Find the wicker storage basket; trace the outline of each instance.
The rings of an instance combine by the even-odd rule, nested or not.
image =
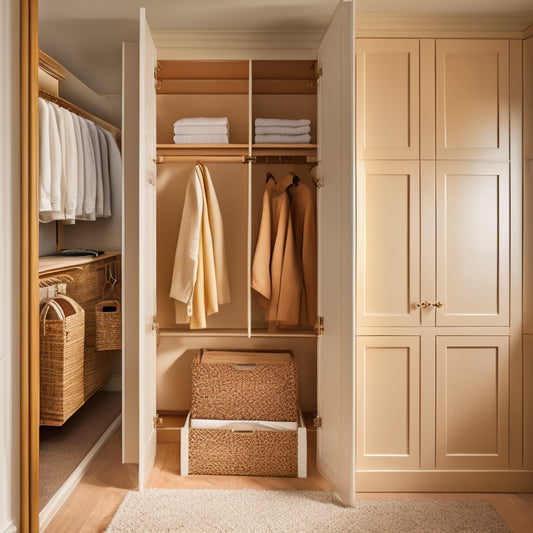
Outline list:
[[[307,473],[306,429],[301,418],[296,431],[241,431],[229,429],[200,429],[190,428],[190,414],[181,433],[181,475],[233,475],[295,477],[306,477]]]
[[[61,426],[84,402],[84,348],[85,326],[85,312],[75,300],[63,295],[58,295],[43,304],[40,314],[40,423],[44,425]]]
[[[191,369],[192,385],[191,417],[201,419],[298,421],[298,386],[297,369],[293,355],[289,352],[250,352],[202,350],[194,356]]]
[[[122,324],[121,309],[119,300],[104,300],[97,303],[95,307],[96,329],[96,351],[116,350],[121,349]]]

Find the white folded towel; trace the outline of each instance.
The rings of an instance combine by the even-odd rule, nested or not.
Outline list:
[[[228,125],[177,125],[179,126],[174,126],[173,130],[174,134],[228,134]]]
[[[215,143],[229,143],[229,139],[228,135],[220,134],[207,134],[185,135],[180,134],[178,135],[174,135],[173,139],[175,144],[188,143],[199,143],[197,144],[208,143],[212,144]]]
[[[287,126],[291,127],[306,126],[310,125],[310,119],[298,119],[294,120],[290,119],[275,119],[255,118],[255,126]]]
[[[312,137],[308,134],[304,134],[302,135],[255,135],[255,143],[309,143]]]
[[[288,135],[299,135],[303,134],[310,133],[310,126],[300,126],[296,127],[282,126],[255,126],[255,134],[265,134]]]
[[[174,122],[173,126],[186,125],[225,125],[227,126],[229,122],[227,117],[191,117],[180,119]]]

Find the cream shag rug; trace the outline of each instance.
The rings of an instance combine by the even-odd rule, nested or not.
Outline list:
[[[353,508],[345,507],[337,500],[335,494],[327,491],[267,490],[217,490],[213,489],[191,490],[148,489],[141,492],[128,492],[108,528],[106,533],[236,532],[249,533],[253,532],[308,533],[313,532],[360,533],[447,533],[491,533],[510,532],[489,502],[480,500],[457,499],[453,500],[414,500],[358,501]]]

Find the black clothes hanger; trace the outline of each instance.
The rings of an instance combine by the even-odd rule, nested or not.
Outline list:
[[[268,172],[266,174],[266,179],[265,183],[269,183],[268,182],[271,178],[277,185],[277,182],[275,178],[272,173]]]
[[[293,186],[296,187],[300,181],[300,179],[293,170],[289,173],[292,175],[292,182],[289,186],[289,187]]]

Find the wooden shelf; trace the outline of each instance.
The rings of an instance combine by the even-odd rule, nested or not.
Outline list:
[[[90,255],[84,256],[56,256],[58,255],[42,256],[39,259],[39,275],[44,274],[49,275],[55,272],[61,271],[104,260],[121,256],[120,252],[116,251],[109,251],[95,257]]]
[[[233,143],[229,144],[157,144],[157,156],[184,155],[197,156],[208,155],[233,155],[244,156],[248,154],[249,144],[244,144]],[[281,143],[277,144],[252,144],[252,154],[258,156],[316,156],[317,152],[317,144],[286,144]]]
[[[163,337],[247,337],[248,333],[247,329],[204,329],[192,330],[185,327],[161,327],[158,334]],[[251,334],[252,338],[262,337],[271,338],[297,337],[304,338],[313,338],[317,335],[311,327],[308,328],[290,329],[271,332],[266,329],[252,329]]]

